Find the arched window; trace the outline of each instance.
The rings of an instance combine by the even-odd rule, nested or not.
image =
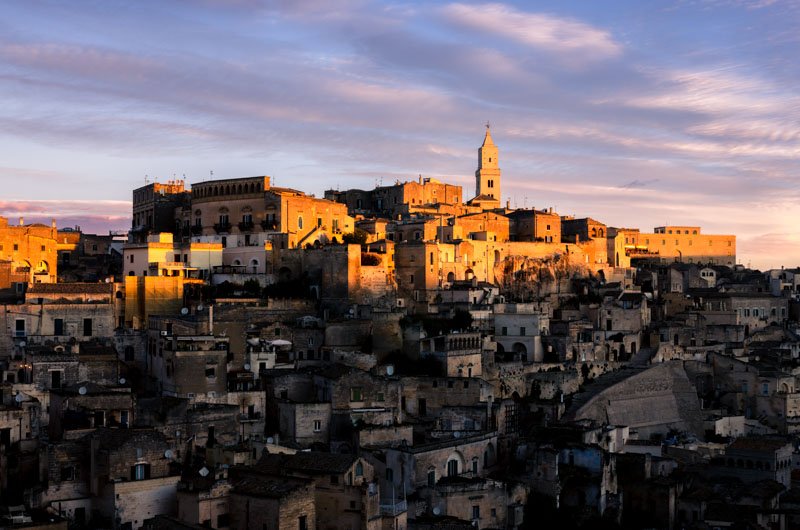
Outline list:
[[[364,471],[362,462],[359,461],[356,465],[355,469],[355,473],[356,477],[360,477],[364,475],[363,471]]]

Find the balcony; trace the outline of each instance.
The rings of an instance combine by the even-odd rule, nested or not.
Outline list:
[[[271,220],[262,220],[260,224],[263,230],[277,230],[278,225],[277,221]]]
[[[254,228],[254,223],[251,221],[243,221],[238,223],[238,227],[241,232],[251,232]]]
[[[203,226],[201,225],[195,225],[191,226],[191,231],[192,235],[200,235],[202,234]]]
[[[230,232],[231,226],[232,225],[228,222],[224,222],[226,223],[220,223],[214,224],[214,229],[218,234],[221,233],[226,233]]]
[[[407,500],[399,500],[394,502],[390,500],[381,500],[380,505],[380,509],[381,515],[391,516],[395,516],[407,511]]]

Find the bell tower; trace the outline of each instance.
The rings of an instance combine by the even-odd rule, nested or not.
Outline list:
[[[476,197],[482,197],[491,198],[498,201],[500,200],[500,184],[501,172],[498,161],[498,148],[494,143],[490,133],[490,125],[487,121],[486,128],[485,137],[482,145],[479,149],[478,164],[478,168],[475,173],[476,179]]]

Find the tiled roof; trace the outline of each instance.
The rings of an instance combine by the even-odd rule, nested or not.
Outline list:
[[[294,491],[302,489],[306,486],[301,483],[294,483],[279,479],[271,479],[263,477],[248,477],[235,484],[232,492],[247,495],[277,499],[285,497]]]
[[[265,454],[254,467],[259,471],[275,475],[282,475],[289,471],[297,471],[312,474],[333,474],[346,472],[353,464],[358,457],[354,454],[339,454],[319,452],[300,452],[295,454]]]

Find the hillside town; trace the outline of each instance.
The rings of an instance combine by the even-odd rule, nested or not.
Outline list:
[[[502,199],[501,154],[487,125],[478,155],[474,190],[422,176],[368,189],[328,189],[321,199],[300,189],[277,186],[269,176],[150,183],[133,190],[130,232],[88,235],[79,229],[0,218],[0,528],[46,529],[385,530],[549,529],[786,530],[800,527],[800,269],[751,270],[737,263],[735,235],[707,234],[700,226],[616,227],[594,218],[563,215],[550,206],[515,208]]]

